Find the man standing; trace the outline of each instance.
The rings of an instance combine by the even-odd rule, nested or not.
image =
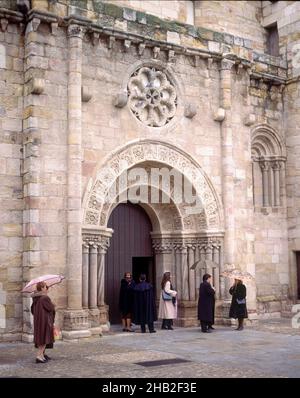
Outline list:
[[[148,326],[150,333],[155,333],[154,327],[154,323],[157,319],[156,308],[154,296],[153,291],[153,287],[150,283],[146,282],[146,274],[141,274],[139,279],[139,283],[134,287],[134,310],[133,323],[141,326],[141,332],[144,333],[146,332],[146,323]]]
[[[203,281],[200,285],[199,293],[198,310],[198,318],[201,324],[201,329],[203,333],[210,333],[213,328],[214,320],[215,293],[214,289],[211,285],[211,275],[206,273],[203,277]]]

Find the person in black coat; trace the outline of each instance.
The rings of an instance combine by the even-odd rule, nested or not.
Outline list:
[[[131,321],[133,312],[134,300],[134,290],[135,282],[133,281],[131,273],[127,272],[124,275],[124,279],[121,280],[121,284],[119,298],[119,308],[121,313],[122,319],[123,331],[134,332],[131,327]]]
[[[148,326],[150,333],[155,333],[154,327],[154,323],[157,319],[156,307],[154,295],[153,291],[153,287],[150,283],[146,282],[146,274],[141,274],[139,279],[139,283],[134,287],[134,311],[133,322],[138,325],[141,325],[141,332],[144,333],[146,332],[146,323]]]
[[[202,332],[206,333],[211,331],[213,329],[214,319],[215,295],[215,291],[211,284],[211,275],[206,273],[203,277],[203,281],[200,285],[199,293],[198,310],[198,319],[200,320]]]
[[[236,330],[242,331],[244,327],[243,326],[244,318],[248,318],[248,315],[246,303],[246,287],[241,280],[235,279],[234,285],[230,288],[229,292],[232,296],[232,300],[230,308],[229,317],[231,318],[238,319],[238,327]]]

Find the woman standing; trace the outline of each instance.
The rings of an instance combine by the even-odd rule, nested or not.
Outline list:
[[[232,300],[229,315],[230,318],[238,319],[238,327],[239,328],[235,329],[240,331],[244,329],[243,324],[245,318],[248,318],[248,316],[246,304],[246,287],[243,283],[242,280],[236,279],[234,281],[234,285],[230,288],[229,292],[232,296]]]
[[[172,326],[173,320],[177,318],[177,302],[176,298],[177,292],[172,288],[171,279],[171,275],[169,271],[164,273],[161,284],[161,289],[162,289],[160,297],[159,310],[159,317],[163,320],[161,329],[173,330]]]
[[[34,318],[34,340],[35,346],[38,350],[36,358],[36,363],[44,363],[51,359],[45,353],[45,348],[53,348],[54,338],[54,329],[55,307],[48,296],[48,287],[45,282],[39,282],[36,287],[37,291],[32,295],[33,302],[31,308],[31,312]]]
[[[131,273],[127,272],[124,275],[124,279],[121,280],[121,283],[119,299],[119,307],[122,317],[122,321],[123,331],[134,332],[131,327],[131,323],[133,311],[134,299],[134,291],[133,291],[135,284],[132,278]]]

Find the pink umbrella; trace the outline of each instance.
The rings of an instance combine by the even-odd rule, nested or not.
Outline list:
[[[22,292],[25,293],[33,293],[36,289],[36,287],[37,283],[42,282],[46,282],[47,286],[49,287],[59,283],[64,279],[65,279],[65,277],[61,275],[57,275],[53,274],[54,275],[48,274],[50,275],[44,275],[31,280],[23,289]]]

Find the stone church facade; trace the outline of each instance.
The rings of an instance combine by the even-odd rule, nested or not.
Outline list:
[[[52,290],[51,296],[56,304],[57,320],[65,339],[86,337],[110,327],[110,316],[106,288],[111,279],[119,280],[123,276],[113,271],[114,263],[106,264],[112,240],[117,231],[109,227],[110,217],[119,204],[116,197],[129,191],[163,194],[170,200],[164,203],[147,200],[140,204],[152,227],[149,235],[155,270],[154,282],[158,298],[162,272],[171,270],[179,298],[178,326],[197,325],[196,310],[199,283],[204,272],[212,273],[216,292],[216,317],[218,322],[229,323],[229,281],[222,276],[223,271],[236,267],[253,274],[254,282],[247,283],[249,319],[285,315],[300,297],[300,26],[300,3],[296,1],[238,1],[38,0],[0,0],[0,179],[0,341],[30,340],[32,332],[31,299],[20,292],[25,283],[38,275],[60,273],[67,279]],[[165,190],[160,179],[150,179],[153,168],[175,173],[191,185],[198,209],[187,200],[177,201],[175,197],[175,179],[170,179],[169,190]],[[136,168],[144,170],[143,178],[131,179],[123,190],[116,193],[113,189],[125,173],[135,172]]]

